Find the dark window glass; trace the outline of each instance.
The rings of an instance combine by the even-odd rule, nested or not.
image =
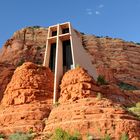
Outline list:
[[[55,65],[56,51],[56,43],[52,43],[54,44],[51,44],[50,55],[50,59],[49,66],[50,68],[54,73],[55,69]]]
[[[69,28],[64,28],[66,29],[62,29],[62,34],[69,33]]]
[[[72,60],[72,54],[71,49],[70,40],[66,40],[68,41],[63,41],[63,62],[64,72],[65,72],[70,69],[71,69],[72,63],[73,65]]]
[[[57,35],[57,31],[52,31],[52,36],[56,36]]]

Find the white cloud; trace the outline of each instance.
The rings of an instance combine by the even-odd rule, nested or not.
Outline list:
[[[94,13],[90,11],[87,12],[88,15],[92,15]]]
[[[86,14],[89,15],[93,15],[95,12],[96,15],[100,15],[101,14],[100,10],[93,11],[93,9],[89,8],[86,9]],[[102,4],[97,7],[99,8],[103,8],[105,6]]]
[[[95,11],[96,16],[97,15],[100,15],[100,12],[99,11]]]
[[[88,15],[92,15],[93,14],[92,9],[88,8],[87,7],[86,12]]]
[[[103,8],[104,6],[105,5],[101,4],[97,7],[99,8]]]

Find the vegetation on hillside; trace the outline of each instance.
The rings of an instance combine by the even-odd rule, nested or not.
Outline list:
[[[131,112],[140,118],[140,102],[136,103],[136,105],[132,107],[128,108],[128,112],[129,111]]]
[[[123,82],[119,82],[118,85],[121,89],[126,90],[137,90],[137,87],[134,86]]]
[[[106,85],[107,83],[107,81],[106,81],[104,76],[103,75],[99,75],[97,78],[97,84],[102,85]]]

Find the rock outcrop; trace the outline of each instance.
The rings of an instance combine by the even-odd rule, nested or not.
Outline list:
[[[0,64],[0,102],[3,96],[3,94],[2,94],[5,90],[7,85],[10,81],[12,76],[15,69],[15,67],[9,64],[1,63]]]
[[[20,63],[24,61],[31,61],[38,64],[42,64],[43,60],[43,59],[45,48],[47,33],[48,32],[47,28],[46,28],[26,27],[28,28],[24,28],[14,33],[14,35],[9,39],[7,41],[4,45],[1,51],[0,56],[0,62],[11,64],[12,64],[15,66],[16,66]]]
[[[106,80],[112,83],[117,84],[120,82],[124,82],[126,83],[137,87],[137,89],[140,89],[140,61],[139,63],[140,55],[140,45],[130,42],[126,42],[120,39],[114,39],[106,37],[98,37],[91,35],[83,35],[76,31],[77,35],[81,38],[83,45],[89,54],[91,58],[93,63],[96,67],[98,73],[105,76]],[[24,28],[14,33],[12,37],[6,41],[6,42],[0,52],[0,63],[2,63],[2,65],[9,65],[9,70],[11,73],[11,75],[14,70],[12,72],[11,65],[15,70],[15,68],[23,63],[23,62],[30,61],[37,64],[42,64],[44,56],[46,41],[47,34],[49,29],[36,26],[32,27],[30,27]],[[3,92],[8,82],[3,82],[3,76],[1,76],[0,79],[0,91],[1,96],[3,96]],[[1,67],[1,73],[5,73],[4,72],[5,67]],[[9,81],[11,76],[10,75],[8,80]],[[7,69],[8,71],[8,66]]]
[[[87,35],[85,35],[81,38],[83,38],[83,44],[85,47],[85,48],[89,53],[92,59],[93,64],[95,64],[97,69],[98,73],[102,75],[105,75],[106,79],[109,81],[116,83],[120,81],[130,84],[139,88],[140,88],[140,45],[135,44],[132,42],[126,42],[120,39],[114,39],[107,37],[99,37]]]
[[[50,113],[52,104],[53,86],[53,75],[49,68],[44,67],[36,65],[30,62],[25,63],[16,69],[13,76],[4,93],[3,99],[2,99],[0,107],[0,133],[4,133],[8,134],[18,131],[28,132],[31,128],[34,131],[39,132],[43,130],[44,126],[44,124],[43,119],[48,117],[49,113]]]
[[[63,103],[67,101],[72,102],[79,99],[84,98],[91,96],[96,96],[95,91],[100,91],[99,87],[97,86],[96,86],[95,82],[92,77],[87,74],[86,70],[85,70],[82,68],[76,68],[76,69],[68,71],[68,73],[67,71],[63,77],[61,85],[60,84],[61,90],[60,95],[59,102]]]
[[[135,140],[140,137],[139,130],[140,132],[140,123],[139,119],[135,117],[127,111],[124,109],[123,102],[117,103],[117,99],[113,101],[111,99],[101,97],[101,95],[106,96],[102,91],[102,88],[95,84],[94,80],[90,77],[84,69],[80,68],[76,68],[76,69],[70,71],[65,74],[62,80],[61,87],[61,91],[59,101],[60,105],[57,105],[59,106],[53,108],[46,123],[46,128],[45,126],[44,132],[51,133],[57,128],[62,128],[71,132],[72,133],[76,131],[80,132],[84,138],[82,139],[86,139],[86,135],[89,134],[95,139],[99,139],[103,138],[107,133],[112,139],[119,140],[123,132],[124,133],[128,134],[130,140]],[[112,95],[115,95],[114,91],[112,91]],[[100,91],[100,95],[98,95],[99,93]],[[125,100],[125,96],[124,94],[124,98]],[[121,98],[121,93],[120,96]],[[60,114],[61,111],[61,116]]]
[[[100,85],[97,84],[93,79],[87,72],[87,71],[82,68],[76,68],[76,69],[68,71],[63,77],[61,85],[60,84],[61,90],[60,95],[59,102],[63,103],[66,102],[72,102],[78,99],[89,97],[93,97],[97,96],[98,93],[102,93],[104,97],[108,98],[117,103],[121,104],[125,106],[130,106],[140,101],[140,90],[128,91],[130,92],[126,91],[120,90],[120,88],[114,84]]]
[[[47,28],[35,27],[29,27],[16,31],[10,39],[8,39],[0,51],[0,72],[1,70],[0,77],[0,101],[3,94],[3,93],[5,90],[8,83],[11,79],[13,73],[17,66],[19,66],[25,62],[27,61],[33,62],[37,64],[42,64],[43,62],[46,41],[47,33],[48,32]]]
[[[140,45],[130,42],[126,42],[120,39],[114,39],[106,37],[98,37],[91,35],[83,35],[76,31],[77,35],[80,37],[84,47],[89,54],[92,60],[92,62],[95,66],[99,75],[104,75],[109,84],[107,85],[98,85],[92,78],[83,68],[77,68],[66,73],[63,78],[60,87],[61,89],[59,101],[60,105],[52,109],[53,78],[53,75],[49,69],[32,63],[26,63],[17,68],[17,67],[28,60],[37,64],[42,64],[43,62],[47,34],[48,32],[47,28],[42,28],[37,26],[33,27],[28,27],[15,32],[13,36],[8,40],[0,51],[0,100],[2,99],[0,107],[0,133],[9,134],[18,131],[28,132],[31,129],[37,132],[53,132],[58,127],[71,131],[79,131],[85,140],[85,135],[88,133],[96,139],[103,138],[106,133],[110,135],[115,140],[119,139],[123,131],[129,135],[129,139],[136,140],[140,135],[139,133],[140,129],[140,121],[134,116],[123,108],[133,105],[137,102],[140,102],[140,90],[124,91],[119,88],[118,83],[123,82],[131,85],[139,89],[140,89]],[[45,118],[48,118],[45,127]]]

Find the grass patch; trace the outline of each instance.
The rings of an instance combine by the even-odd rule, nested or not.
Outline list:
[[[121,136],[120,140],[129,140],[129,138],[127,134],[125,133],[124,132]]]
[[[4,134],[0,134],[0,138],[5,138],[5,135]]]
[[[93,140],[94,139],[93,135],[92,135],[89,133],[88,132],[86,137],[88,137],[85,139],[89,140]]]
[[[21,132],[17,132],[13,134],[11,134],[8,138],[8,140],[34,140],[32,139],[36,136],[32,133],[25,133]]]
[[[82,140],[81,135],[77,132],[76,132],[72,135],[70,134],[64,130],[60,128],[56,129],[51,139],[52,140]]]
[[[105,134],[104,138],[100,139],[103,140],[111,140],[111,138],[109,134]]]

